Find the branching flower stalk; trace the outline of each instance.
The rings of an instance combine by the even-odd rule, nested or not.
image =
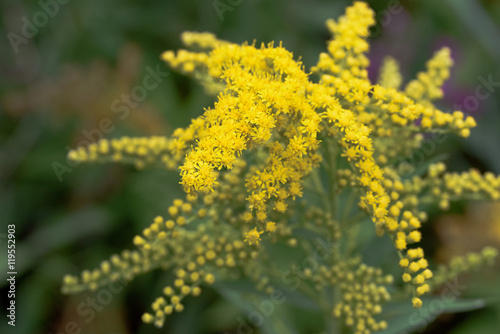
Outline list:
[[[441,86],[448,77],[452,61],[449,49],[442,48],[428,61],[426,69],[401,89],[402,78],[395,60],[388,57],[381,68],[378,83],[371,83],[367,73],[369,28],[375,23],[373,11],[364,2],[355,2],[338,21],[326,21],[332,37],[310,74],[282,45],[235,44],[217,39],[213,34],[186,32],[181,37],[189,50],[167,51],[161,56],[170,67],[199,80],[209,94],[217,94],[217,102],[185,128],[176,129],[171,137],[104,139],[85,148],[81,147],[69,152],[70,159],[80,162],[127,162],[141,168],[156,164],[170,170],[180,169],[181,182],[187,197],[173,201],[165,217],[159,216],[133,240],[134,250],[126,250],[101,263],[99,268],[64,278],[63,293],[91,290],[120,279],[130,280],[140,274],[159,268],[175,272],[176,278],[166,284],[163,295],[153,302],[152,311],[143,315],[142,321],[162,327],[168,314],[183,311],[187,295],[200,295],[202,287],[213,283],[248,278],[255,282],[256,288],[271,294],[277,286],[283,287],[283,271],[279,271],[270,252],[274,243],[312,253],[317,245],[303,232],[307,231],[328,241],[328,256],[315,268],[300,268],[298,258],[288,266],[308,283],[301,284],[302,291],[318,303],[329,317],[337,318],[355,333],[366,333],[386,329],[387,323],[377,317],[399,283],[381,270],[364,264],[352,245],[364,219],[371,219],[379,236],[388,234],[397,254],[407,297],[416,309],[423,305],[420,297],[461,272],[491,261],[496,255],[496,250],[488,248],[433,272],[419,244],[422,238],[420,230],[427,217],[422,207],[424,202],[437,202],[442,209],[448,209],[450,201],[461,199],[500,199],[500,177],[489,173],[483,175],[474,170],[460,174],[447,172],[444,163],[431,164],[424,175],[405,179],[399,174],[400,162],[421,146],[424,133],[450,133],[467,138],[476,121],[460,112],[446,113],[436,108],[433,102],[443,96]],[[334,295],[325,298],[323,291],[334,291]]]

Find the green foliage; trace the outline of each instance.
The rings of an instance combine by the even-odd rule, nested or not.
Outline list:
[[[69,298],[60,296],[60,278],[66,273],[93,266],[110,254],[118,252],[158,214],[167,214],[168,203],[182,194],[177,173],[160,170],[141,172],[120,165],[70,167],[72,171],[63,174],[60,183],[52,165],[54,161],[66,165],[66,145],[76,146],[81,140],[88,140],[81,131],[98,128],[95,122],[105,117],[112,119],[116,128],[108,137],[159,135],[178,126],[184,126],[214,100],[202,93],[202,88],[173,72],[158,89],[148,92],[147,100],[156,110],[149,125],[137,127],[138,122],[122,121],[110,108],[112,101],[142,82],[147,66],[156,67],[160,52],[180,47],[179,36],[185,30],[211,31],[222,38],[236,42],[283,40],[284,46],[302,56],[306,68],[315,63],[327,37],[323,23],[327,18],[338,16],[349,1],[332,1],[242,2],[220,20],[211,1],[124,1],[73,1],[61,6],[59,12],[16,54],[6,38],[0,40],[3,52],[0,82],[0,194],[2,227],[15,222],[17,229],[19,275],[17,303],[19,316],[30,321],[20,321],[14,332],[25,333],[65,331],[67,322],[75,321],[84,333],[124,332],[157,333],[156,329],[140,323],[140,316],[170,278],[161,272],[140,277],[121,292],[89,324],[75,309],[87,296]],[[387,53],[402,61],[401,67],[405,77],[410,78],[423,67],[433,48],[445,39],[459,57],[450,85],[446,87],[447,105],[462,104],[480,83],[478,77],[498,79],[496,44],[489,42],[499,40],[500,5],[496,2],[436,1],[400,2],[405,9],[403,13],[389,15],[390,19],[373,38],[375,48],[370,56],[375,67]],[[81,114],[72,106],[55,107],[56,104],[38,104],[33,91],[36,86],[47,87],[47,81],[57,81],[68,64],[78,69],[89,77],[95,58],[107,64],[111,73],[118,73],[119,61],[118,51],[130,43],[138,45],[143,54],[142,60],[130,67],[139,72],[130,86],[122,86],[109,94],[99,107],[95,104]],[[496,89],[472,113],[478,113],[478,128],[466,142],[449,137],[425,158],[431,160],[443,152],[449,152],[448,161],[453,170],[465,170],[471,166],[500,173],[500,159],[497,150],[500,139],[498,130],[500,98]],[[198,298],[189,301],[190,307],[171,318],[164,332],[223,332],[236,328],[238,315],[245,317],[248,313],[208,290]],[[20,33],[23,15],[30,19],[40,8],[37,1],[2,1],[1,35],[6,37],[9,32]],[[467,315],[465,322],[443,330],[457,333],[474,332],[492,333],[498,328],[498,301],[492,300],[485,310]],[[366,222],[363,229],[363,257],[372,266],[388,269],[393,262],[391,250]],[[318,321],[317,312],[300,308],[306,299],[291,293],[287,299],[292,305],[284,318],[296,319],[298,333],[310,332]],[[464,277],[469,287],[463,296],[472,299],[491,294],[498,295],[498,275]],[[378,22],[387,22],[387,3],[368,1],[374,8]],[[12,96],[20,96],[27,106],[12,105]],[[430,239],[424,248],[435,249],[442,245]],[[465,202],[452,206],[453,212],[464,212]],[[0,324],[0,332],[8,332],[12,329],[3,320]],[[2,254],[0,267],[5,273],[5,258]],[[87,84],[82,91],[90,91],[96,85]],[[423,237],[435,233],[427,227]],[[428,169],[423,161],[416,168]],[[163,128],[154,127],[150,123],[163,124]],[[429,220],[435,220],[438,214],[432,213]],[[5,244],[0,233],[0,246]]]

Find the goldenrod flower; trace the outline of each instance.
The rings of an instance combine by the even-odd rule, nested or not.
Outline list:
[[[186,196],[165,207],[165,217],[159,216],[132,241],[136,249],[113,256],[96,270],[82,272],[81,277],[65,276],[63,290],[68,293],[92,289],[123,278],[129,280],[142,273],[158,268],[173,269],[177,276],[162,290],[166,298],[160,297],[152,305],[153,312],[142,315],[143,322],[163,326],[166,315],[184,310],[184,297],[201,294],[200,286],[244,276],[253,280],[257,289],[272,294],[271,276],[276,274],[270,261],[268,244],[279,242],[285,247],[314,251],[324,262],[304,269],[296,263],[290,264],[291,271],[305,279],[319,291],[330,291],[329,287],[335,287],[335,303],[321,302],[334,317],[341,318],[344,324],[364,333],[386,329],[388,323],[374,319],[391,296],[386,286],[393,284],[394,278],[381,270],[361,263],[361,257],[340,246],[344,232],[352,233],[356,208],[350,205],[339,207],[339,197],[347,195],[365,216],[372,220],[377,235],[388,234],[398,256],[402,281],[411,288],[412,306],[422,307],[420,296],[459,273],[489,262],[498,254],[489,247],[481,253],[462,257],[433,273],[422,249],[413,245],[422,241],[420,229],[428,215],[420,209],[423,203],[437,203],[446,210],[452,200],[464,198],[500,199],[500,176],[471,170],[463,173],[447,173],[444,163],[430,164],[425,175],[408,178],[402,177],[403,159],[421,146],[425,132],[452,133],[466,138],[477,123],[459,111],[445,113],[432,103],[444,95],[441,88],[453,63],[449,48],[440,49],[429,61],[426,69],[400,91],[402,78],[394,58],[385,59],[377,84],[368,79],[368,38],[370,26],[375,23],[373,12],[365,2],[356,1],[340,19],[326,21],[332,38],[311,71],[317,76],[310,76],[300,61],[280,44],[257,45],[246,43],[239,45],[217,39],[213,34],[185,32],[181,39],[189,50],[167,51],[161,56],[171,67],[198,79],[210,94],[216,95],[216,102],[185,128],[176,129],[170,137],[104,139],[85,148],[80,147],[67,153],[70,160],[129,162],[140,168],[156,164],[170,170],[178,169]],[[321,252],[307,234],[327,236],[329,243]]]
[[[264,232],[262,231],[258,232],[257,228],[254,228],[254,229],[246,233],[244,241],[249,243],[247,244],[251,245],[254,244],[258,245],[260,240],[260,235]]]

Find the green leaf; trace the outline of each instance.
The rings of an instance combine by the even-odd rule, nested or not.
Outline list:
[[[98,207],[85,207],[85,208],[71,213],[49,223],[41,223],[40,227],[24,239],[17,239],[16,250],[16,267],[17,275],[20,276],[31,268],[37,265],[37,261],[53,251],[73,244],[86,237],[103,235],[102,234],[111,227],[108,211]],[[3,260],[0,267],[3,272],[7,271],[7,262]],[[0,286],[6,285],[7,281],[1,281]]]
[[[380,317],[388,322],[388,329],[377,333],[381,334],[389,334],[410,333],[416,330],[421,329],[426,327],[436,319],[440,314],[463,312],[479,309],[483,307],[488,303],[483,299],[468,299],[449,301],[444,298],[422,298],[423,302],[422,308],[418,309],[413,308],[410,302],[404,302],[392,303],[385,306],[383,312]],[[454,299],[452,296],[448,298]]]
[[[235,318],[235,324],[241,330],[247,326],[259,328],[262,333],[274,334],[289,333],[297,333],[292,322],[285,319],[289,318],[284,314],[286,310],[285,304],[293,304],[305,308],[318,309],[317,305],[300,293],[285,291],[278,288],[274,291],[280,291],[279,302],[274,302],[274,298],[269,295],[256,291],[251,281],[239,281],[235,282],[225,282],[218,285],[214,283],[214,288],[230,303],[239,309],[243,314]]]

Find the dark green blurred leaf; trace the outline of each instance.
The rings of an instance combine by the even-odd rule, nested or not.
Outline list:
[[[394,303],[384,306],[384,310],[380,317],[388,322],[389,326],[386,330],[379,332],[381,334],[389,334],[408,333],[426,327],[440,315],[446,313],[452,313],[469,311],[483,308],[486,304],[485,299],[477,299],[450,301],[444,299],[432,298],[422,298],[423,302],[422,308],[418,309],[412,308],[410,301]]]
[[[106,209],[90,206],[56,219],[49,223],[41,223],[40,228],[36,230],[23,240],[17,238],[16,257],[16,269],[19,276],[34,266],[35,263],[51,252],[76,243],[80,240],[94,236],[98,237],[111,227],[110,220],[111,216]],[[1,271],[6,271],[6,258],[2,258]],[[4,286],[7,283],[2,281],[0,286]]]

